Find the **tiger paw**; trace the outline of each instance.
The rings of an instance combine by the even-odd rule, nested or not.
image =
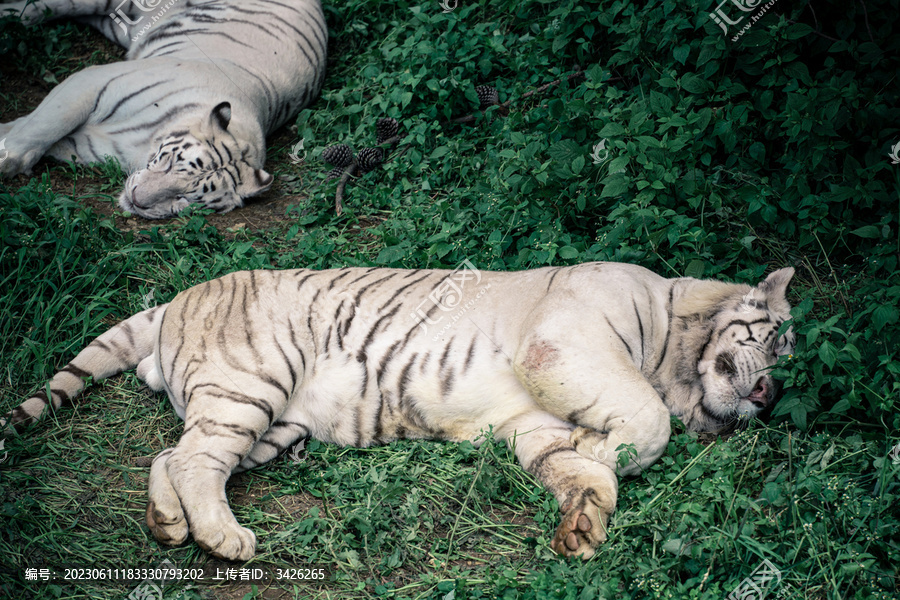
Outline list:
[[[193,533],[194,538],[198,545],[213,556],[227,560],[236,561],[245,561],[251,559],[255,555],[256,539],[255,534],[251,531],[238,525],[237,522],[227,524],[213,531],[205,531],[201,528],[194,528]]]
[[[163,511],[152,500],[148,502],[146,513],[146,522],[155,538],[161,543],[174,546],[183,543],[186,539],[189,531],[189,527],[179,506],[177,511]]]
[[[31,175],[33,167],[43,155],[39,150],[19,151],[9,138],[3,138],[0,142],[4,142],[0,151],[0,177],[11,177],[21,174]]]
[[[564,514],[562,521],[551,543],[551,547],[559,554],[563,556],[580,556],[586,560],[592,557],[595,552],[595,547],[607,539],[607,525],[609,518],[609,513],[591,499],[584,497],[577,503],[568,501],[562,505],[561,510]]]

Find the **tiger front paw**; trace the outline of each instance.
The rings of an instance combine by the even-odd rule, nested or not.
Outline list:
[[[581,556],[585,561],[594,555],[596,546],[607,540],[607,526],[610,515],[594,497],[596,493],[590,489],[578,502],[567,501],[560,508],[564,516],[551,544],[552,548],[559,554],[563,556]]]
[[[216,557],[232,561],[248,561],[255,555],[256,541],[255,534],[248,529],[240,526],[235,522],[222,524],[222,526],[211,531],[196,527],[193,530],[193,536],[198,545],[206,551]]]
[[[18,151],[9,138],[0,139],[0,178],[5,177],[12,177],[21,174],[31,175],[33,166],[38,162],[42,155],[40,151],[36,150],[24,151]]]

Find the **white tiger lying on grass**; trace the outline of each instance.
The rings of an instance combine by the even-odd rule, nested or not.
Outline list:
[[[268,190],[274,178],[263,169],[266,151],[264,137],[286,122],[318,94],[325,74],[327,31],[319,0],[173,0],[163,5],[161,0],[43,0],[0,4],[0,15],[20,14],[27,24],[39,22],[48,9],[54,17],[77,17],[127,49],[127,62],[94,66],[73,75],[57,86],[31,114],[0,126],[0,139],[4,139],[9,156],[0,165],[0,176],[28,173],[42,156],[90,164],[114,156],[129,174],[119,201],[123,209],[147,218],[168,218],[194,203],[223,212],[242,206],[244,199]]]
[[[552,543],[559,554],[589,557],[606,537],[607,522],[616,505],[618,475],[634,474],[661,457],[670,437],[670,412],[694,430],[718,431],[756,414],[775,399],[770,367],[793,347],[793,333],[777,334],[790,309],[784,294],[794,269],[778,269],[756,287],[688,278],[664,279],[641,267],[614,263],[590,263],[577,266],[509,272],[361,269],[238,272],[188,289],[169,303],[139,313],[102,334],[50,380],[48,387],[13,410],[7,419],[18,427],[40,416],[49,403],[56,409],[82,392],[84,376],[98,380],[134,367],[153,390],[165,390],[186,428],[177,446],[162,451],[151,464],[147,523],[159,542],[181,544],[190,532],[201,547],[221,558],[245,560],[255,555],[255,534],[237,524],[226,501],[225,484],[231,473],[266,463],[304,436],[344,445],[364,446],[404,438],[475,440],[489,426],[512,446],[522,466],[537,477],[557,498],[564,516]],[[634,444],[639,461],[617,467],[619,445]]]

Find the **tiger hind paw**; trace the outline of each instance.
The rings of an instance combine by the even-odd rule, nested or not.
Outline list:
[[[159,509],[152,500],[148,502],[146,513],[146,520],[147,524],[155,538],[160,542],[167,545],[175,546],[181,544],[186,540],[189,530],[188,525],[180,508],[175,515],[169,514],[168,516],[165,511]]]
[[[579,556],[586,560],[592,557],[595,553],[595,547],[607,540],[607,526],[610,514],[597,501],[596,494],[590,490],[577,502],[568,501],[562,505],[561,510],[564,514],[562,521],[551,543],[551,547],[559,554],[563,556]]]

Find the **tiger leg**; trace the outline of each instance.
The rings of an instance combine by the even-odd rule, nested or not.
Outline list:
[[[149,481],[149,499],[146,512],[146,523],[158,542],[174,546],[183,543],[187,537],[189,529],[180,500],[169,478],[167,470],[167,459],[174,449],[166,449],[155,458],[151,466]],[[238,472],[251,469],[274,458],[295,441],[309,435],[309,429],[297,422],[289,420],[291,416],[286,412],[279,421],[273,424],[233,471]]]
[[[252,531],[239,525],[230,509],[225,492],[226,481],[248,455],[269,427],[268,411],[260,409],[266,402],[244,396],[239,400],[208,394],[196,393],[187,406],[185,431],[176,447],[164,459],[165,473],[179,501],[191,533],[199,546],[214,556],[229,560],[248,560],[255,555],[256,538]],[[164,515],[169,520],[179,518],[161,474],[152,480],[155,497],[150,497],[156,510],[165,505],[172,509]],[[170,530],[181,531],[179,524],[167,528],[165,519],[162,528],[163,537],[170,536]],[[158,500],[169,501],[167,505],[161,502],[156,506]]]
[[[112,81],[119,80],[134,73],[134,65],[128,61],[91,67],[73,74],[54,88],[32,113],[9,123],[3,124],[6,150],[8,154],[5,160],[0,163],[0,176],[13,176],[21,173],[30,174],[33,166],[61,140],[84,125],[99,101],[102,93]],[[75,156],[77,162],[89,162],[103,159],[100,156]],[[64,156],[67,161],[72,156]]]
[[[631,362],[625,349],[617,347],[615,334],[604,330],[605,323],[585,323],[581,316],[558,312],[539,324],[524,338],[515,360],[516,373],[537,404],[552,414],[579,427],[573,430],[571,440],[580,455],[607,465],[620,475],[636,474],[657,460],[665,450],[670,436],[670,414],[659,395],[637,367]],[[619,454],[628,446],[636,452],[626,464],[619,465]],[[610,340],[606,345],[598,344],[596,340]]]
[[[178,496],[169,478],[167,471],[167,460],[174,449],[166,449],[155,458],[152,464],[149,479],[149,499],[146,512],[146,522],[155,538],[162,543],[169,545],[178,545],[185,541],[189,532],[189,528]]]
[[[550,545],[558,553],[565,556],[582,556],[585,560],[594,555],[596,546],[607,539],[607,525],[616,505],[618,484],[614,470],[607,465],[584,457],[578,453],[570,439],[574,426],[543,411],[536,410],[510,420],[497,430],[506,439],[524,469],[531,473],[556,497],[562,512],[562,520]]]
[[[298,440],[308,437],[310,433],[308,428],[297,421],[298,417],[292,414],[290,407],[265,433],[261,439],[255,444],[250,452],[236,467],[235,472],[240,472],[251,469],[268,462],[280,454]]]

